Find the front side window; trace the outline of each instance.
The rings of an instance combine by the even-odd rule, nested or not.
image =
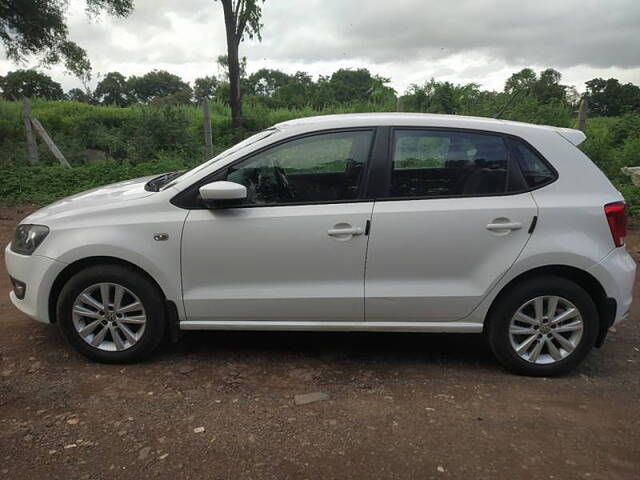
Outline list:
[[[392,167],[389,191],[391,197],[440,197],[486,195],[504,193],[508,191],[508,168],[509,154],[501,136],[477,133],[416,130],[395,130],[392,148]]]
[[[289,203],[310,203],[344,201],[357,198],[366,163],[369,156],[372,137],[372,131],[352,131],[346,132],[320,134],[291,141],[258,154],[229,168],[225,180],[244,185],[247,189],[247,198],[243,205],[263,205]]]

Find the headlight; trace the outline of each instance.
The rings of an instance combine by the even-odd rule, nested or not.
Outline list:
[[[13,252],[25,255],[31,255],[42,242],[49,233],[49,228],[43,225],[23,224],[17,227],[13,241],[11,243],[11,249]]]

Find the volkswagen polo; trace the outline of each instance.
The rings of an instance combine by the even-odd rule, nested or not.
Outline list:
[[[357,114],[308,118],[282,123],[253,136],[192,170],[114,184],[69,197],[31,214],[21,222],[4,255],[13,286],[10,298],[18,309],[42,323],[57,323],[69,343],[82,354],[102,362],[130,362],[150,354],[166,336],[176,337],[180,330],[284,330],[483,333],[499,362],[514,372],[532,375],[552,375],[566,372],[582,361],[593,347],[602,345],[609,328],[628,314],[636,266],[624,247],[626,220],[624,199],[601,172],[577,147],[586,138],[580,131],[491,119],[421,114]]]

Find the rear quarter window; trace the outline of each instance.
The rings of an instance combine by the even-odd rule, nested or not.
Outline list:
[[[551,182],[556,178],[556,174],[548,165],[542,157],[534,151],[523,142],[513,140],[511,144],[512,149],[525,180],[529,188],[533,189]]]

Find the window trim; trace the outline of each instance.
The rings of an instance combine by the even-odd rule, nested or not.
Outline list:
[[[379,151],[379,127],[373,126],[367,127],[360,127],[323,129],[291,136],[272,143],[239,158],[215,171],[189,186],[171,198],[170,202],[177,207],[190,210],[201,210],[243,208],[260,208],[269,207],[338,204],[353,203],[372,201],[366,194],[371,168],[373,162],[374,152]],[[371,132],[371,139],[364,171],[359,181],[356,198],[340,200],[327,200],[311,202],[287,202],[264,204],[238,205],[223,205],[213,208],[207,206],[193,197],[201,186],[218,180],[236,165],[273,148],[301,139],[315,136],[339,133],[360,132]]]
[[[389,135],[387,141],[386,156],[384,168],[378,175],[383,174],[377,183],[375,201],[405,201],[418,200],[457,199],[512,196],[530,192],[537,190],[557,181],[558,177],[558,172],[544,156],[539,151],[523,138],[502,132],[466,128],[419,126],[389,126]],[[516,170],[527,188],[497,193],[456,195],[420,196],[390,197],[389,193],[391,186],[391,178],[393,159],[394,134],[398,130],[410,130],[481,134],[501,137],[509,155],[507,182],[513,170]],[[519,142],[523,144],[539,157],[541,161],[546,165],[553,174],[553,178],[547,182],[534,187],[529,187],[525,179],[519,163],[515,157],[516,153],[511,141]]]

